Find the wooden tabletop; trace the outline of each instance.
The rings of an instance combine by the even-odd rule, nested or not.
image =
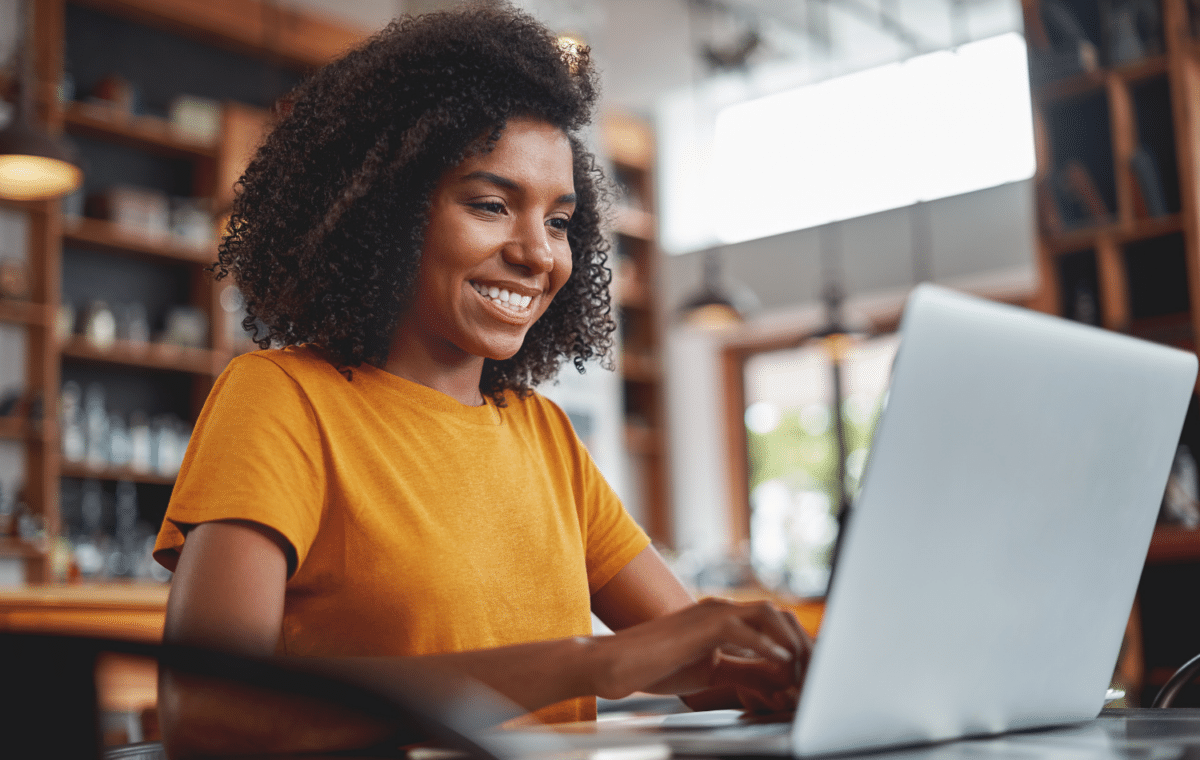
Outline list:
[[[78,634],[130,639],[151,642],[160,641],[169,588],[168,584],[131,582],[34,585],[0,587],[0,630]]]

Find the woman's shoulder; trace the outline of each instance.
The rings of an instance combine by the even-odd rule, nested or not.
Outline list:
[[[540,429],[556,432],[574,430],[569,415],[554,401],[536,390],[521,393],[511,390],[506,392],[504,397],[510,414],[524,418],[530,424]]]
[[[318,348],[307,345],[278,348],[262,349],[237,356],[229,364],[226,370],[226,374],[248,377],[260,376],[269,377],[278,377],[281,372],[302,385],[312,382],[346,379]]]
[[[552,400],[535,389],[530,389],[525,391],[507,390],[503,393],[506,406],[531,412],[555,412],[562,413],[560,407]]]

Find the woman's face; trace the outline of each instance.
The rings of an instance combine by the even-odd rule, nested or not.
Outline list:
[[[399,327],[445,361],[470,355],[500,360],[512,357],[520,349],[527,331],[543,313],[571,273],[572,262],[566,229],[575,208],[572,149],[566,135],[560,129],[538,120],[519,118],[510,120],[492,151],[471,156],[445,174],[433,191],[413,306]]]

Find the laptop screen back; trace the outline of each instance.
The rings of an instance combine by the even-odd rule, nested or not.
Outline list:
[[[793,733],[793,748],[797,755],[899,745],[1090,719],[1101,710],[1197,372],[1193,355],[1028,311],[975,299],[929,285],[916,288],[906,310],[887,408],[880,422],[860,492],[849,522]]]

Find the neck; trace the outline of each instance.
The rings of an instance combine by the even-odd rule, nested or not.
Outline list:
[[[467,406],[481,406],[485,402],[479,389],[484,361],[482,357],[470,355],[453,346],[428,346],[403,331],[398,331],[393,337],[388,358],[384,366],[385,370],[395,375],[445,394]]]

